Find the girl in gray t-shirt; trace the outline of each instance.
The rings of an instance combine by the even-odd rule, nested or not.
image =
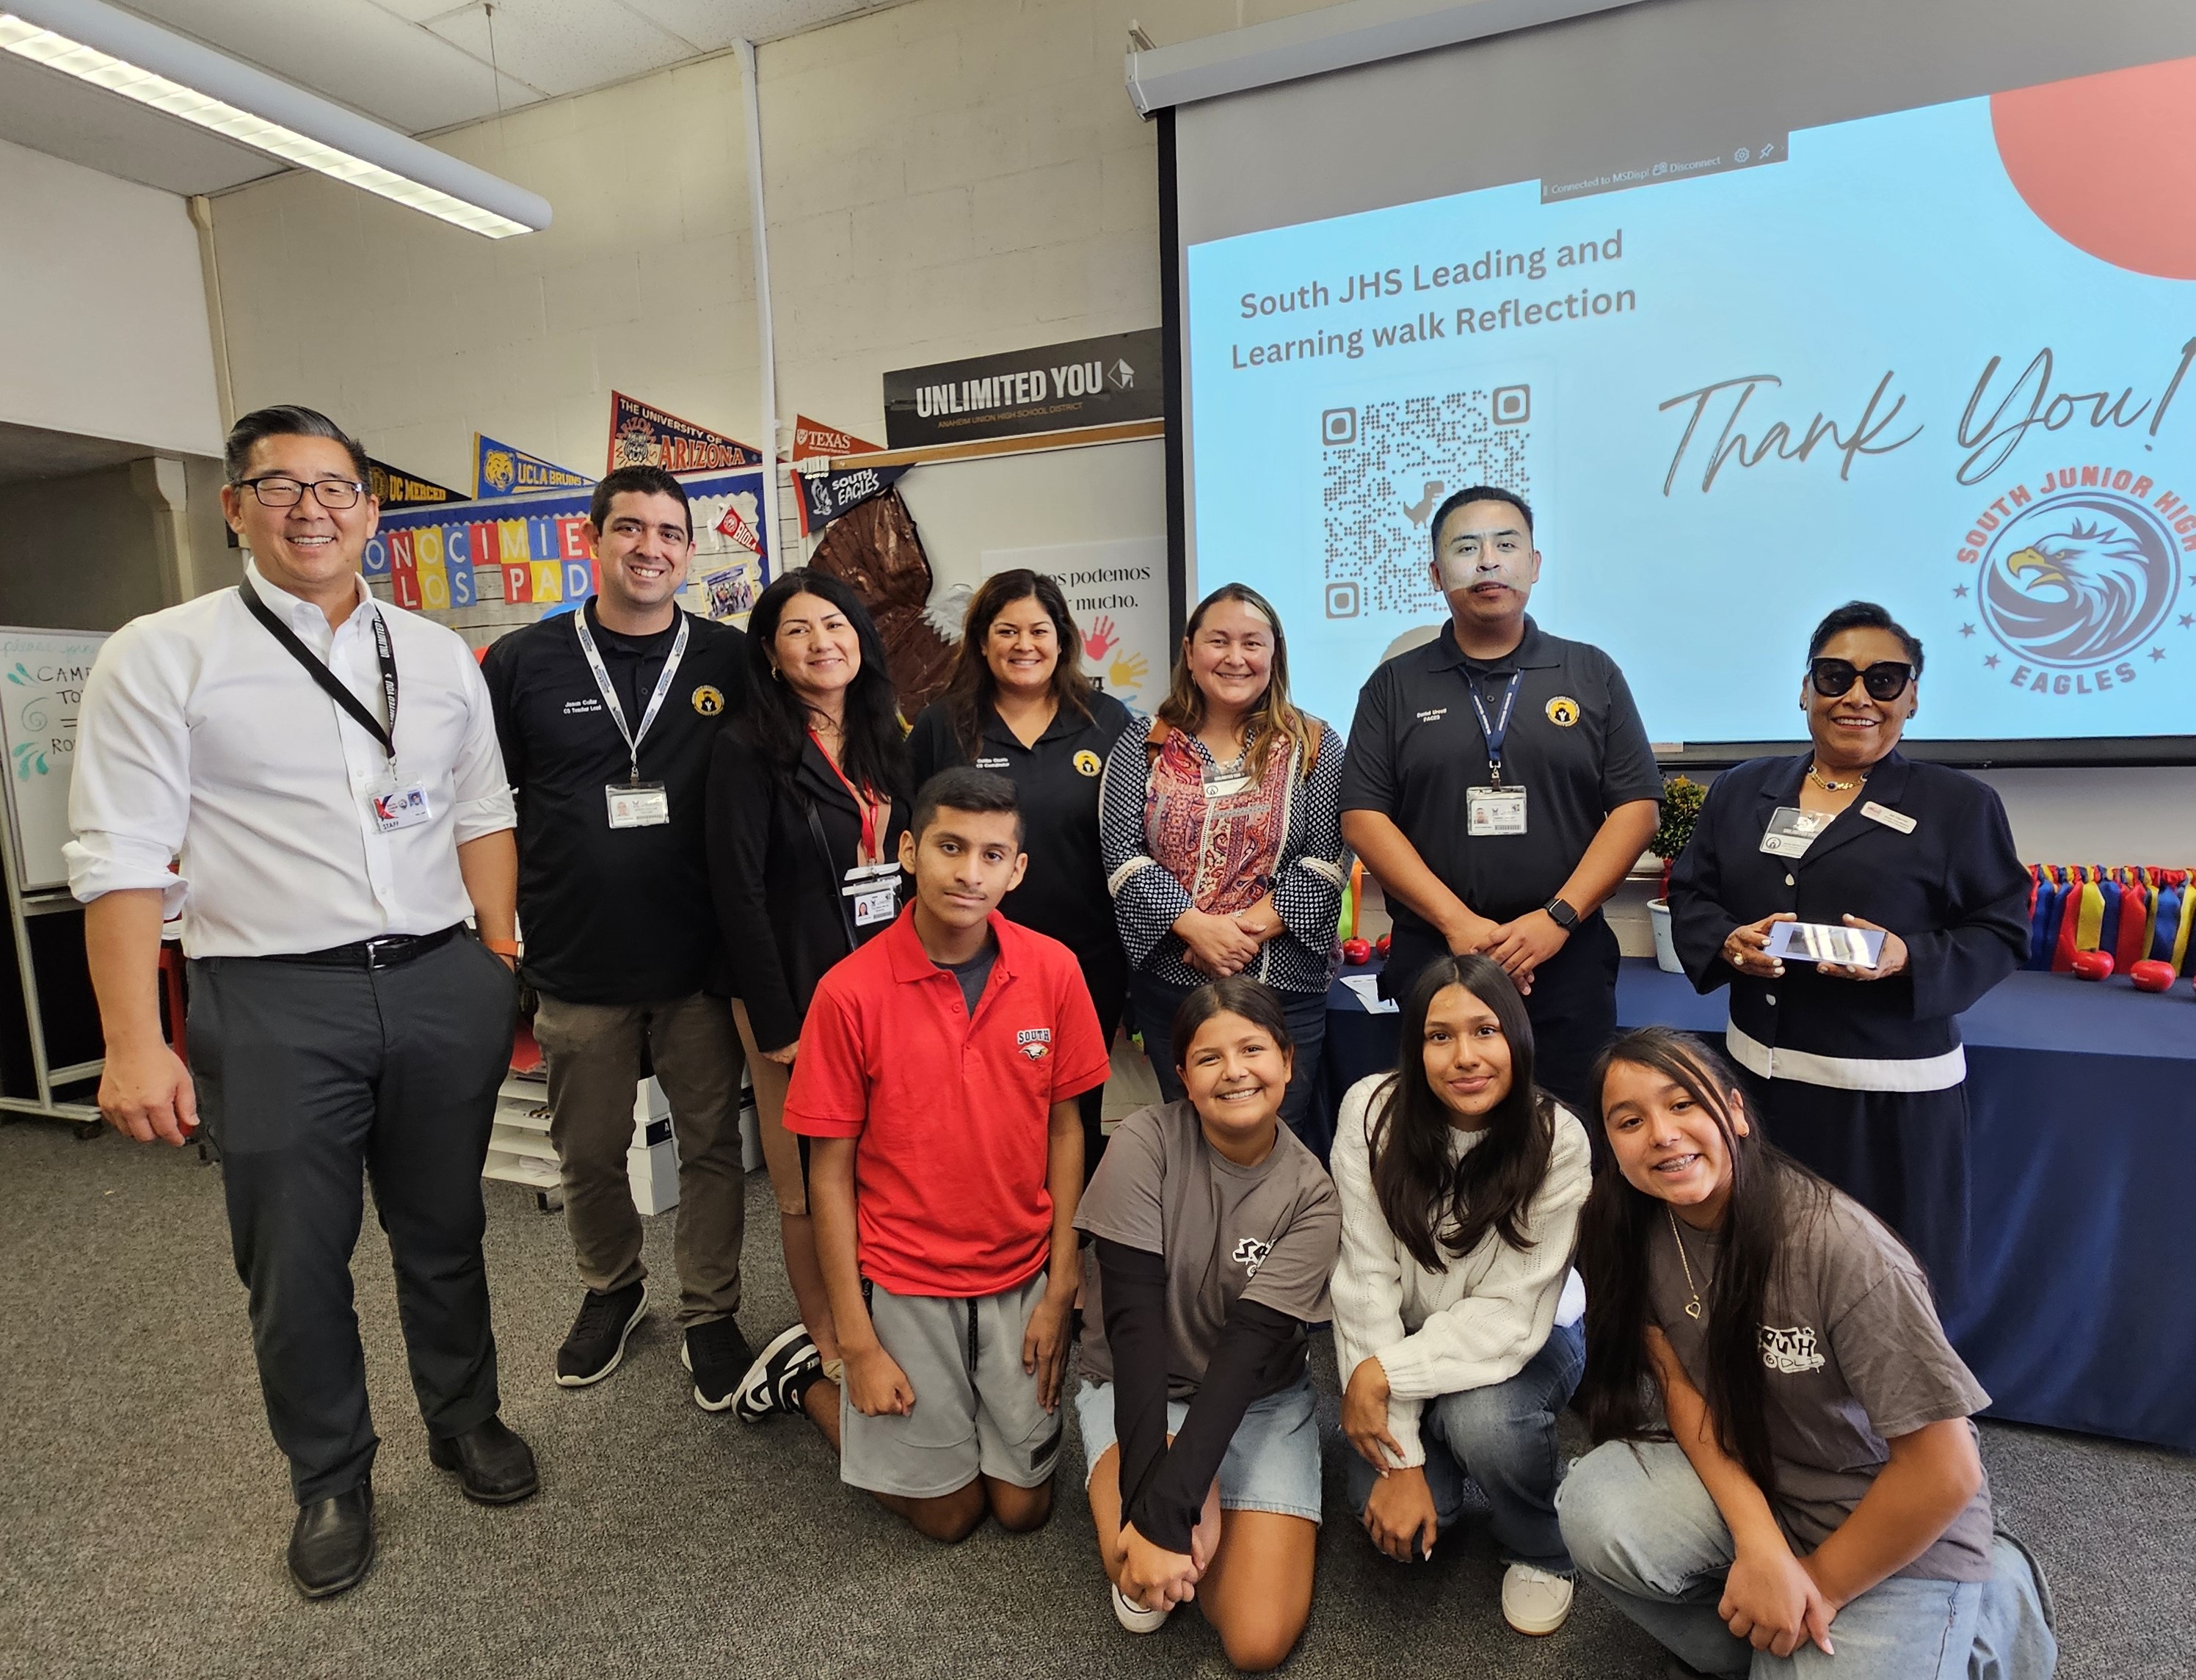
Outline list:
[[[1264,1671],[1285,1660],[1309,1617],[1320,1505],[1319,1434],[1305,1353],[1309,1326],[1326,1319],[1341,1224],[1332,1184],[1312,1152],[1280,1121],[1295,1050],[1280,998],[1266,985],[1240,975],[1197,987],[1176,1009],[1171,1036],[1186,1097],[1146,1109],[1122,1122],[1080,1203],[1075,1224],[1095,1239],[1086,1252],[1078,1412],[1090,1470],[1086,1485],[1116,1616],[1130,1632],[1155,1632],[1176,1605],[1193,1597],[1238,1668]]]
[[[1562,1533],[1579,1568],[1627,1614],[1696,1670],[1783,1676],[1802,1646],[1835,1655],[1842,1680],[1960,1680],[1973,1651],[1994,1654],[2008,1680],[2049,1675],[2056,1658],[2031,1563],[2008,1537],[1993,1538],[1991,1501],[1971,1418],[1989,1400],[1947,1341],[1920,1267],[1892,1233],[1855,1203],[1761,1141],[1730,1066],[1699,1040],[1659,1027],[1625,1033],[1604,1050],[1593,1075],[1605,1145],[1581,1225],[1588,1365],[1577,1397],[1598,1446],[1573,1469],[1557,1499]]]

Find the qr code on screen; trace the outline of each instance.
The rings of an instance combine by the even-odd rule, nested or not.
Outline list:
[[[1439,612],[1443,604],[1430,580],[1431,517],[1447,494],[1480,483],[1508,488],[1530,499],[1534,493],[1529,456],[1532,392],[1521,384],[1380,401],[1324,411],[1321,417],[1324,593],[1329,618]]]

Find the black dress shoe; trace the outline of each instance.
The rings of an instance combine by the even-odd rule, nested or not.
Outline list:
[[[370,1484],[362,1484],[342,1493],[305,1504],[299,1509],[288,1549],[287,1565],[298,1589],[308,1599],[328,1597],[349,1590],[366,1575],[375,1556],[376,1544],[372,1515],[373,1497]]]
[[[459,1475],[465,1497],[477,1503],[497,1505],[519,1502],[536,1492],[540,1484],[533,1451],[523,1439],[493,1416],[472,1429],[454,1437],[431,1438],[430,1456],[434,1466]]]

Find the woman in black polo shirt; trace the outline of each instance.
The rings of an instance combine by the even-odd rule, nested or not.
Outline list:
[[[766,1348],[756,1374],[774,1377],[807,1358],[819,1358],[834,1382],[810,1389],[811,1409],[836,1417],[839,1354],[808,1210],[802,1157],[782,1117],[806,1009],[823,973],[852,949],[893,923],[899,909],[898,840],[907,826],[910,800],[904,743],[882,644],[871,617],[846,584],[824,574],[797,568],[772,582],[752,609],[747,644],[748,700],[740,716],[718,735],[710,765],[706,816],[710,881],[731,979],[734,1014],[756,1094],[760,1130],[779,1213],[788,1274],[803,1321]],[[783,1404],[778,1395],[744,1382],[737,1406],[749,1419]]]
[[[1106,754],[1135,721],[1123,703],[1099,690],[1082,671],[1082,638],[1057,582],[1048,575],[1018,568],[986,579],[969,603],[956,664],[944,695],[916,719],[908,745],[915,788],[941,770],[970,765],[1005,774],[1019,788],[1028,862],[1022,883],[1000,905],[1008,918],[1062,942],[1078,959],[1105,1040],[1110,1043],[1126,1006],[1127,963],[1116,933],[1099,843],[1099,777]],[[1102,1086],[1082,1097],[1086,1175],[1095,1169],[1101,1150]]]
[[[1922,647],[1879,605],[1855,601],[1829,614],[1811,637],[1800,700],[1812,741],[1807,753],[1745,762],[1718,776],[1670,884],[1673,940],[1686,973],[1701,992],[1731,986],[1727,1048],[1774,1142],[1889,1223],[1927,1263],[1944,1297],[1953,1300],[1968,1234],[1965,1061],[1955,1018],[2002,980],[2026,955],[2028,880],[1995,790],[1950,767],[1905,759],[1895,748],[1917,704]],[[1777,923],[1794,921],[1884,932],[1875,967],[1778,959],[1766,950]]]

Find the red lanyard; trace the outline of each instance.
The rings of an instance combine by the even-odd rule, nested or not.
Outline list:
[[[881,861],[877,825],[882,804],[868,788],[857,789],[812,729],[809,730],[810,739],[855,802],[860,822],[860,863],[870,863]]]

